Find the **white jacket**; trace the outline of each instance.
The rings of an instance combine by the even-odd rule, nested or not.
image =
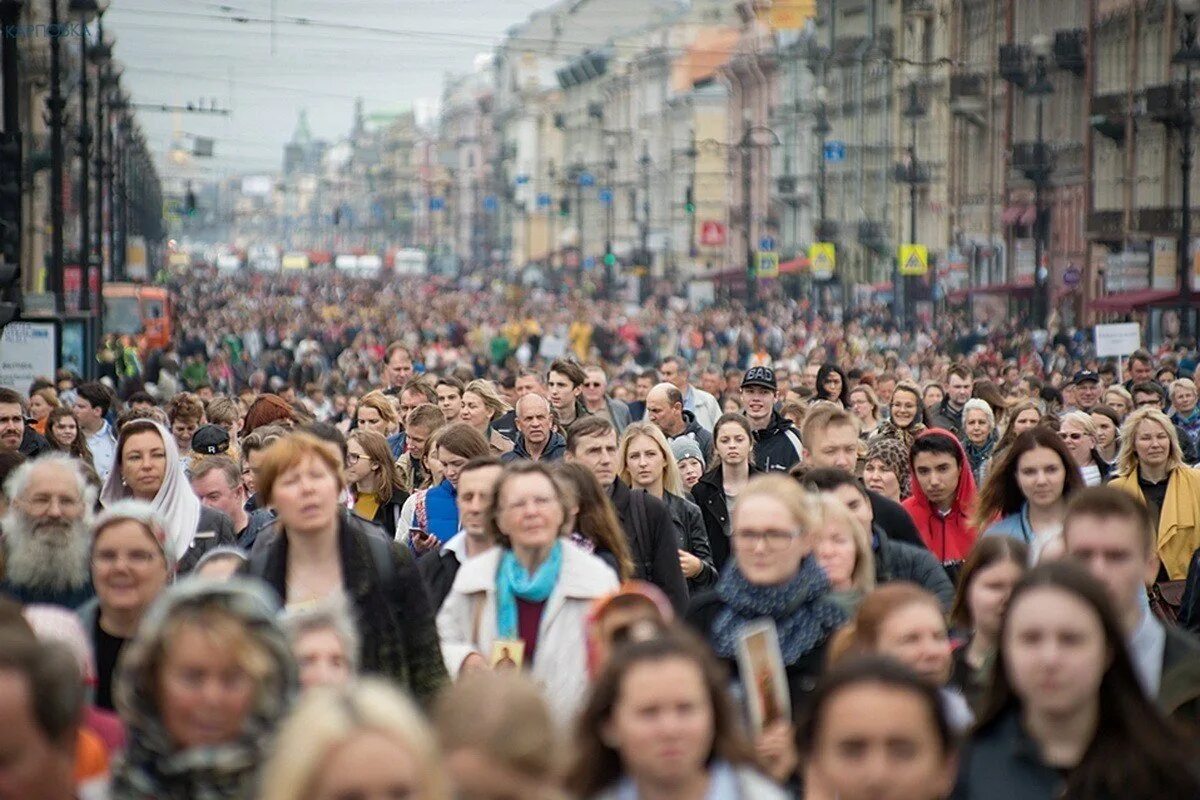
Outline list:
[[[537,643],[530,675],[539,683],[557,721],[562,725],[571,725],[583,702],[588,684],[586,618],[593,601],[617,589],[618,580],[611,568],[601,560],[564,541],[562,564],[558,581],[547,601],[540,623]],[[475,651],[487,659],[497,638],[496,575],[503,549],[495,548],[466,561],[459,569],[454,584],[437,617],[437,625],[447,669],[454,675],[468,654]]]

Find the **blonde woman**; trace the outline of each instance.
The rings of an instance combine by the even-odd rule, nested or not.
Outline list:
[[[403,797],[412,800],[449,800],[450,794],[442,771],[435,735],[412,702],[387,683],[373,678],[346,687],[315,689],[305,697],[280,730],[273,756],[266,764],[262,784],[261,800],[337,800],[350,797]]]
[[[46,435],[47,431],[47,424],[50,413],[55,409],[61,407],[56,390],[51,387],[45,387],[34,392],[30,395],[28,404],[29,414],[33,422],[31,427],[39,434]]]
[[[673,452],[664,435],[657,425],[647,422],[634,422],[627,427],[621,439],[618,457],[619,478],[633,489],[641,489],[665,502],[670,512],[675,528],[681,569],[692,593],[706,588],[716,583],[717,572],[713,562],[707,531],[698,505],[688,498]]]
[[[830,582],[831,595],[850,614],[854,613],[864,597],[875,588],[875,563],[869,535],[866,529],[841,500],[831,494],[821,494],[816,498],[819,521],[814,528],[814,555]]]
[[[514,443],[494,429],[493,423],[502,416],[511,410],[511,406],[500,396],[492,382],[480,379],[476,379],[467,384],[463,391],[461,411],[459,421],[467,423],[480,432],[488,442],[494,454],[501,455],[512,450]]]
[[[1165,413],[1156,408],[1146,407],[1131,412],[1121,428],[1121,445],[1117,460],[1118,477],[1111,481],[1113,486],[1132,495],[1147,505],[1154,519],[1156,532],[1156,551],[1160,561],[1159,580],[1182,580],[1186,578],[1191,557],[1200,545],[1200,471],[1183,464],[1182,453],[1175,427]]]

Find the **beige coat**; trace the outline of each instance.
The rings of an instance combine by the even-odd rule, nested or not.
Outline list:
[[[555,717],[561,725],[569,725],[583,704],[588,684],[586,618],[593,601],[619,588],[617,577],[605,562],[564,541],[561,574],[542,615],[534,659],[529,673],[540,685]],[[448,670],[454,675],[468,654],[475,651],[490,661],[492,646],[498,637],[496,599],[496,575],[503,550],[496,547],[469,560],[461,566],[436,621]]]

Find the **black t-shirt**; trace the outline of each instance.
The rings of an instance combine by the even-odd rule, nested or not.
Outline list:
[[[93,632],[97,679],[97,684],[95,692],[95,705],[100,708],[112,711],[114,707],[112,689],[116,665],[119,655],[127,640],[110,635],[101,628],[98,612]]]

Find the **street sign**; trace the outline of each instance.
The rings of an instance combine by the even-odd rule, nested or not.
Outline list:
[[[774,251],[776,248],[776,240],[770,236],[764,236],[760,238],[759,246],[760,244],[760,250],[767,251]]]
[[[596,259],[592,256],[588,256],[584,258],[583,265],[584,270],[591,270],[595,268],[596,264]]]
[[[1129,355],[1141,347],[1141,326],[1137,323],[1118,323],[1114,324],[1097,324],[1094,330],[1096,353],[1099,358]]]
[[[587,172],[583,172],[579,174],[578,180],[580,187],[589,188],[595,186],[595,176]]]
[[[846,160],[846,146],[844,142],[835,140],[825,142],[823,153],[824,160],[829,163],[840,163]]]
[[[1079,268],[1073,264],[1067,267],[1063,274],[1062,280],[1065,287],[1072,288],[1078,286],[1082,278],[1082,273]]]
[[[811,273],[814,280],[828,280],[833,277],[836,267],[836,245],[831,242],[819,242],[809,246],[809,257]]]
[[[485,212],[495,212],[498,208],[498,200],[496,196],[492,195],[489,195],[484,198],[483,205]]]
[[[552,204],[552,198],[550,194],[543,193],[537,196],[537,207],[542,208],[549,208]]]
[[[701,224],[700,237],[700,245],[710,247],[723,246],[726,242],[726,228],[722,223],[712,220],[706,220]]]
[[[762,278],[777,278],[779,274],[779,267],[780,261],[778,253],[766,251],[761,251],[756,254],[756,269],[757,277]]]
[[[530,179],[528,175],[519,175],[515,177],[514,181],[516,185],[527,185]]]
[[[54,321],[36,321],[31,320],[9,323],[0,334],[0,348],[5,353],[0,365],[0,386],[27,393],[32,382],[39,376],[52,373],[56,367],[58,354],[57,329]]]
[[[429,207],[430,211],[442,211],[445,207],[445,199],[441,197],[431,197],[429,201]]]
[[[599,190],[598,197],[601,203],[605,205],[611,205],[613,201],[613,192],[611,188],[606,187]]]
[[[899,252],[899,271],[902,276],[918,276],[925,275],[928,271],[928,251],[926,245],[916,244],[901,244]]]

